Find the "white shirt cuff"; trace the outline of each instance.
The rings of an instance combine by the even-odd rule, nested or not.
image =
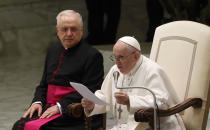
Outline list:
[[[56,104],[58,109],[60,113],[61,114],[62,114],[62,110],[61,105],[57,102]],[[42,102],[41,101],[37,101],[33,103],[32,103],[31,107],[33,104],[41,104],[42,106]]]
[[[33,103],[32,103],[31,107],[33,104],[41,104],[42,106],[42,102],[41,101],[37,101]]]
[[[62,114],[62,109],[60,104],[59,103],[58,101],[56,104],[58,109],[59,109],[60,114]]]

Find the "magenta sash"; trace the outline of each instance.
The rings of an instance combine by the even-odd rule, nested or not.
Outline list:
[[[77,92],[76,91],[75,89],[71,87],[67,87],[54,85],[49,84],[48,86],[47,97],[47,103],[50,104],[52,105],[50,106],[54,106],[56,103],[57,102],[63,98],[67,95],[71,93]],[[49,118],[39,119],[30,121],[25,124],[24,130],[39,130],[41,126],[55,119],[60,116],[61,116],[61,114],[57,114]]]

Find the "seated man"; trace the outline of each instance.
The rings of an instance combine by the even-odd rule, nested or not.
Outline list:
[[[82,18],[79,13],[72,10],[64,10],[58,14],[57,19],[57,24],[56,28],[57,34],[61,42],[56,44],[49,48],[46,58],[43,75],[42,79],[39,86],[37,86],[33,100],[31,105],[22,118],[15,123],[12,130],[36,130],[40,129],[47,130],[85,130],[85,124],[84,117],[76,118],[70,117],[65,114],[67,106],[72,103],[80,102],[82,98],[72,87],[69,83],[70,81],[75,82],[81,83],[85,85],[93,92],[100,88],[103,78],[104,73],[103,62],[103,58],[100,52],[93,48],[82,40],[83,29],[83,25]],[[100,124],[100,119],[98,119],[103,117],[99,116],[92,119],[96,118],[93,125],[93,129],[97,129]]]
[[[101,90],[96,90],[95,95],[104,101],[111,104],[111,106],[102,106],[95,104],[87,99],[83,98],[81,103],[84,108],[87,115],[90,116],[95,114],[104,113],[107,111],[111,111],[117,120],[116,125],[111,129],[130,130],[144,130],[148,128],[148,124],[135,122],[134,118],[134,114],[138,109],[143,108],[148,108],[153,107],[153,99],[152,94],[147,91],[143,89],[117,89],[116,86],[120,87],[127,86],[143,86],[151,90],[155,93],[157,100],[158,107],[162,109],[166,109],[171,106],[177,103],[178,99],[173,87],[166,74],[160,66],[154,62],[142,55],[141,56],[141,51],[140,46],[138,42],[134,37],[126,36],[119,39],[116,43],[113,48],[113,52],[116,65],[111,68],[104,81],[102,85]],[[179,115],[174,115],[176,116],[172,116],[160,119],[160,130],[181,130],[181,127],[185,129],[182,121]],[[117,72],[119,74],[118,78],[114,78],[113,74]]]

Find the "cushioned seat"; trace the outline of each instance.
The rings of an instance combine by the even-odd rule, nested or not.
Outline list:
[[[210,29],[208,26],[198,23],[190,21],[176,21],[174,22],[168,23],[158,27],[155,32],[150,57],[153,60],[163,67],[166,73],[167,73],[175,88],[176,92],[181,100],[182,101],[186,101],[180,105],[182,105],[186,102],[189,102],[185,99],[193,98],[197,98],[201,99],[202,103],[199,108],[195,108],[191,107],[183,111],[181,114],[182,117],[187,130],[205,130],[207,122],[209,109],[210,97],[209,89],[210,75]]]

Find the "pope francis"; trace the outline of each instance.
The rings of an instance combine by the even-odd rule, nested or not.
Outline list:
[[[146,108],[153,107],[153,98],[151,93],[143,89],[118,89],[118,87],[122,87],[143,86],[153,91],[156,97],[156,101],[159,109],[166,109],[170,107],[179,102],[178,98],[171,83],[163,69],[159,65],[142,55],[140,45],[137,40],[133,37],[128,36],[124,36],[117,41],[113,48],[113,59],[116,63],[110,70],[105,78],[101,88],[101,90],[96,91],[95,94],[98,98],[111,104],[110,106],[102,106],[95,104],[87,99],[83,98],[81,102],[85,110],[86,115],[89,116],[101,113],[105,113],[107,111],[111,111],[114,116],[116,121],[116,125],[111,130],[144,130],[149,129],[149,125],[147,123],[143,123],[135,122],[134,118],[134,114],[138,109],[142,108]],[[160,130],[185,130],[183,122],[180,116],[178,114],[168,117],[160,118]],[[112,75],[116,72],[120,73],[117,79]]]

